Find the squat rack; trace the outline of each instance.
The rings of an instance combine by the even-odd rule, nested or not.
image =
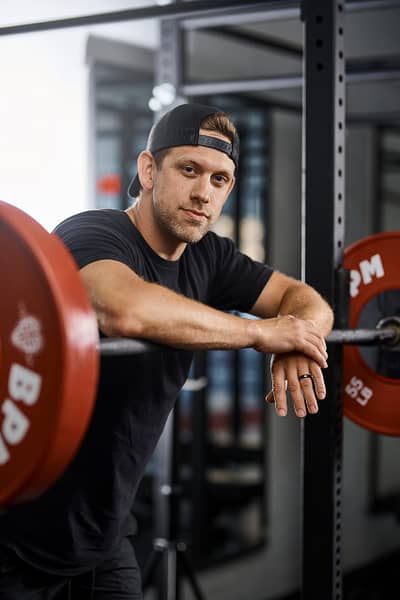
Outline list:
[[[287,86],[303,85],[303,108],[302,253],[302,278],[311,284],[338,310],[335,328],[345,328],[347,324],[344,298],[345,278],[340,268],[344,243],[345,69],[343,21],[345,11],[358,11],[376,8],[382,9],[400,6],[396,0],[317,0],[303,0],[302,6],[298,0],[254,0],[250,3],[245,0],[195,0],[188,2],[177,0],[172,4],[0,27],[0,36],[11,35],[70,27],[152,18],[161,18],[161,35],[156,74],[158,83],[173,83],[178,96],[206,94],[212,91],[227,92],[275,89]],[[341,346],[335,344],[330,350],[330,367],[326,374],[327,402],[322,403],[319,414],[302,422],[302,497],[303,501],[302,544],[302,595],[305,600],[342,600],[341,539],[342,406],[341,401]],[[304,36],[303,78],[249,81],[223,82],[221,89],[215,84],[193,86],[184,81],[183,27],[205,27],[218,24],[235,24],[246,21],[300,16],[304,22]],[[312,259],[318,254],[319,261]]]

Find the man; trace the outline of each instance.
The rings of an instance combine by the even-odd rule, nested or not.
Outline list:
[[[0,564],[4,574],[0,579],[0,600],[61,600],[67,592],[69,599],[141,599],[140,578],[129,536],[132,532],[130,512],[138,484],[177,396],[188,375],[193,349],[229,349],[249,347],[272,355],[271,366],[273,389],[266,399],[274,401],[278,415],[287,414],[286,386],[290,392],[297,416],[318,412],[317,400],[326,396],[321,368],[327,367],[325,338],[332,326],[332,310],[314,289],[241,254],[231,241],[210,232],[234,185],[239,153],[238,137],[232,121],[214,107],[186,104],[169,111],[151,130],[146,149],[138,157],[138,174],[128,189],[135,201],[126,211],[98,210],[75,215],[55,229],[75,258],[98,319],[101,335],[141,338],[158,342],[165,348],[149,356],[104,360],[93,419],[80,450],[59,481],[38,500],[17,507],[0,519]],[[232,315],[231,310],[254,314],[260,319],[248,319]]]

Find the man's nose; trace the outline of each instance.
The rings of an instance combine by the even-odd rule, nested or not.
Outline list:
[[[209,177],[204,175],[197,178],[195,184],[192,189],[192,197],[196,198],[204,203],[208,203],[211,198],[211,187]]]

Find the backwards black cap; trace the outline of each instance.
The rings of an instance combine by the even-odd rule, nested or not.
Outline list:
[[[146,149],[153,154],[159,151],[172,147],[189,145],[210,147],[225,153],[232,159],[237,170],[239,155],[239,139],[236,134],[232,144],[211,136],[203,135],[199,133],[201,122],[207,117],[221,111],[221,110],[213,106],[202,105],[198,104],[183,104],[171,110],[163,115],[159,121],[154,124],[149,134]],[[137,197],[140,191],[141,186],[137,174],[129,185],[128,194],[133,198]]]

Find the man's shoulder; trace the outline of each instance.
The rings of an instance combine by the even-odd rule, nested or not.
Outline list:
[[[121,222],[126,218],[124,211],[116,209],[89,209],[72,215],[63,220],[55,227],[54,232],[57,233],[62,230],[67,228],[73,227],[103,225],[105,226]]]

